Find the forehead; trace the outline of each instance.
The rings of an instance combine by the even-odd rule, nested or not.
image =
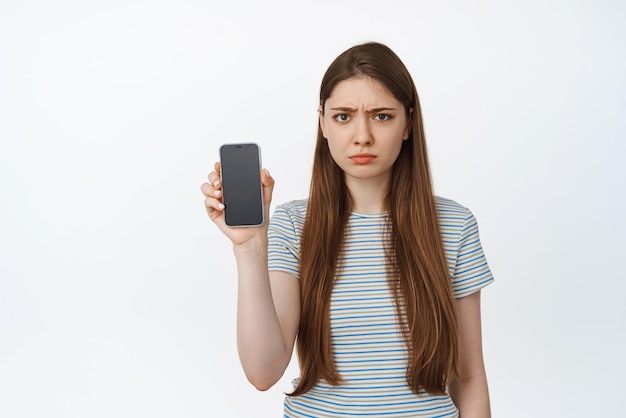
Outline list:
[[[341,81],[335,86],[326,102],[331,104],[352,105],[369,105],[378,107],[382,105],[391,106],[401,106],[401,104],[381,82],[370,77],[357,77]]]

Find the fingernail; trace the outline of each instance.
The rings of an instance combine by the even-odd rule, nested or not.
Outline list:
[[[223,204],[219,203],[218,206],[219,209],[224,209],[225,207]]]
[[[213,192],[214,196],[219,196],[220,192],[219,190],[216,190]]]
[[[267,177],[271,177],[270,173],[269,173],[268,169],[264,169],[264,171]]]
[[[220,183],[219,179],[218,181],[217,179],[213,184],[213,186],[217,187]]]

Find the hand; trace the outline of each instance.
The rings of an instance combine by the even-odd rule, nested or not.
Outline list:
[[[263,189],[264,207],[265,220],[263,224],[257,227],[230,227],[225,224],[224,215],[224,205],[222,199],[222,185],[220,175],[220,162],[215,162],[214,169],[208,176],[208,183],[202,183],[201,190],[205,197],[205,207],[210,218],[227,237],[232,241],[233,245],[239,245],[244,244],[254,238],[260,237],[265,240],[267,237],[267,230],[269,219],[269,214],[270,206],[274,184],[274,180],[266,169],[261,170],[261,177]]]

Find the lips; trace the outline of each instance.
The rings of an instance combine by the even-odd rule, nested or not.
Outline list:
[[[357,154],[350,157],[350,159],[356,164],[360,164],[358,165],[370,163],[372,161],[376,158],[376,156],[369,154]]]

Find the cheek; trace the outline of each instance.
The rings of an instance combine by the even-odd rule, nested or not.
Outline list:
[[[326,128],[322,130],[325,139],[331,152],[340,148],[344,142],[344,138],[345,134],[341,129],[336,129],[338,128],[326,125]]]
[[[345,156],[346,151],[345,147],[342,147],[340,142],[332,139],[326,139],[330,155],[333,161],[337,164],[344,170],[343,163],[343,156]]]
[[[328,125],[329,121],[327,120],[327,116],[320,114],[319,117],[319,122],[320,128],[324,137],[327,138],[330,134],[328,129]]]
[[[389,153],[391,158],[395,163],[395,161],[398,157],[401,151],[404,140],[396,138],[394,138],[391,142],[390,140],[389,149]]]
[[[338,147],[336,146],[336,142],[328,138],[326,138],[326,141],[331,155],[336,161],[336,156],[338,151]]]

